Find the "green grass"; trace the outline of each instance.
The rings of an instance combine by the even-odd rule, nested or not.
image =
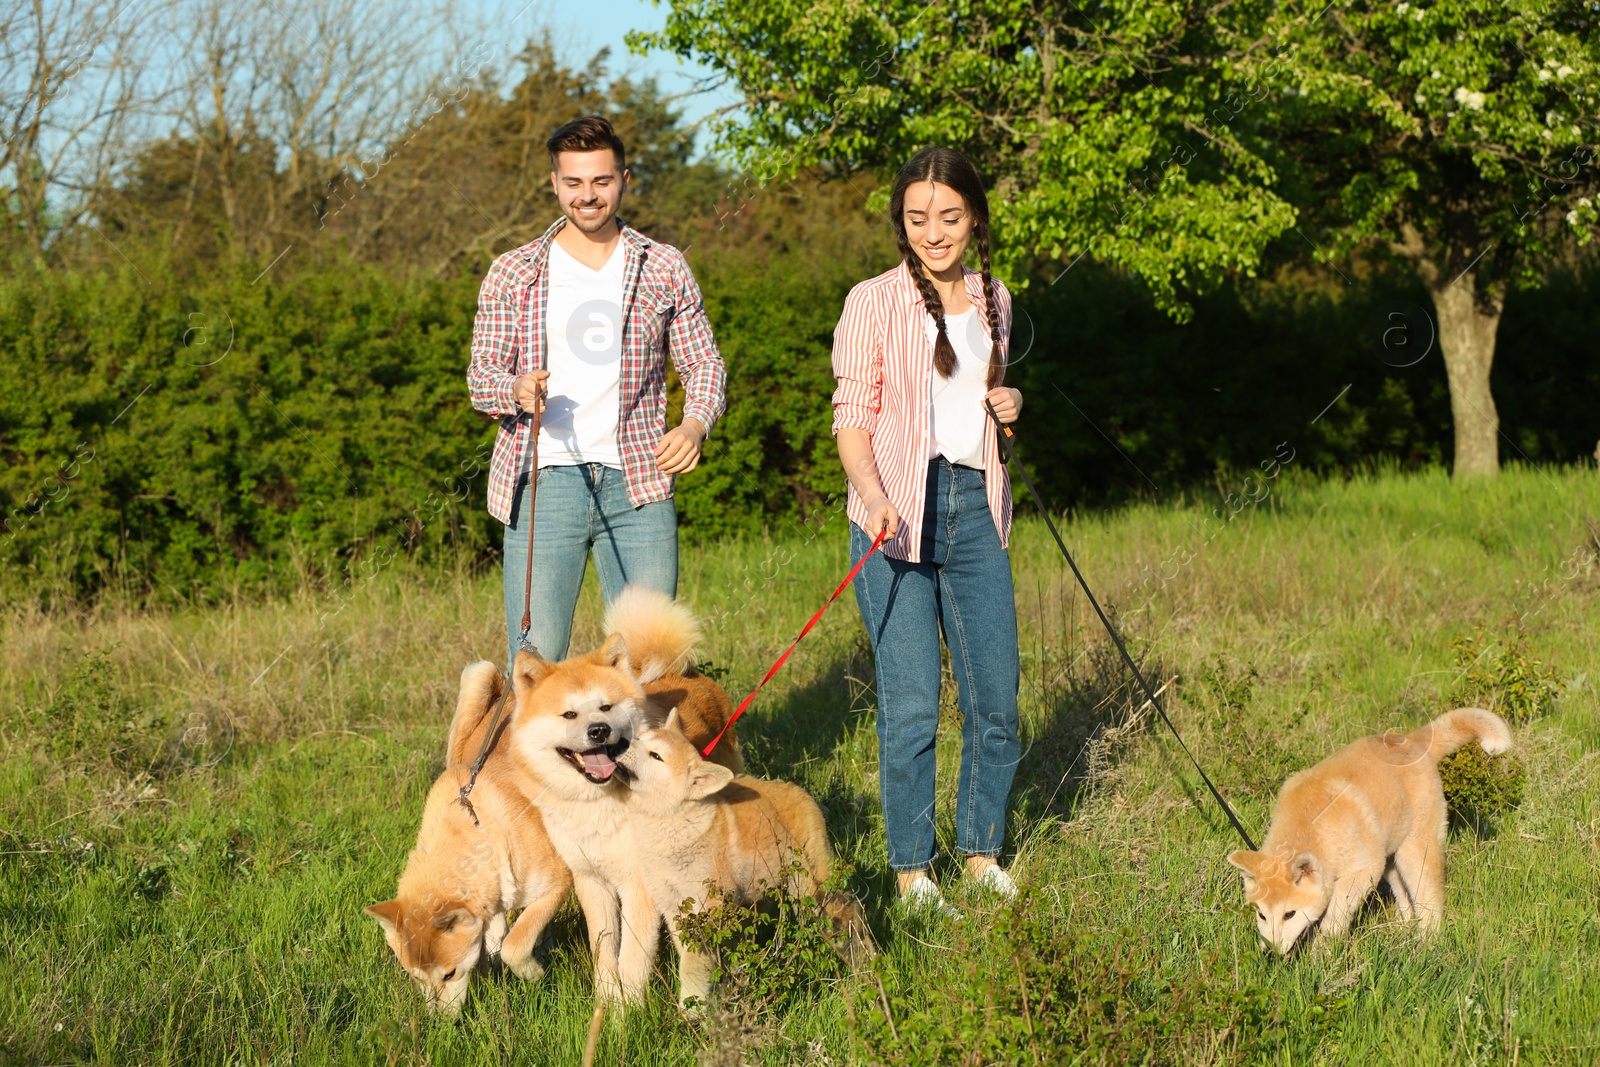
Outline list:
[[[906,926],[892,913],[877,795],[871,664],[853,602],[843,597],[740,726],[754,771],[801,782],[819,798],[885,951],[875,972],[824,976],[771,1020],[724,1014],[702,1027],[678,1017],[667,981],[602,1044],[600,1063],[830,1063],[948,1059],[976,1032],[980,1062],[1077,1062],[1136,1062],[1147,1037],[1153,1062],[1401,1063],[1576,1063],[1600,1058],[1600,544],[1600,484],[1594,469],[1510,469],[1496,482],[1459,486],[1438,472],[1322,481],[1285,472],[1262,501],[1205,528],[1203,504],[1150,504],[1069,519],[1062,532],[1153,679],[1172,680],[1168,707],[1193,748],[1258,836],[1281,778],[1361,734],[1414,725],[1446,709],[1462,674],[1450,642],[1475,631],[1505,641],[1517,630],[1565,687],[1548,713],[1515,731],[1527,778],[1515,810],[1450,837],[1444,931],[1424,941],[1375,903],[1345,942],[1279,963],[1260,953],[1227,852],[1237,843],[1191,769],[1139,705],[1042,525],[1021,506],[1012,555],[1023,640],[1025,753],[1014,792],[1014,867],[1031,890],[1024,915],[995,912],[955,891],[970,919],[956,930]],[[581,923],[570,904],[557,921],[549,971],[539,983],[481,976],[458,1023],[430,1019],[361,906],[393,894],[440,751],[460,667],[503,648],[497,576],[391,570],[341,596],[155,615],[100,608],[49,618],[16,610],[0,624],[4,710],[0,722],[0,1063],[576,1063],[592,1005]],[[712,623],[704,652],[738,697],[756,680],[847,567],[842,517],[820,527],[684,553],[681,591]],[[958,731],[941,736],[941,831],[948,848]],[[590,582],[573,647],[597,641],[598,600]],[[1014,985],[1032,992],[1021,1018],[1010,1004]]]

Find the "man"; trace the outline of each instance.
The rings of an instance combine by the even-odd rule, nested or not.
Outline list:
[[[604,600],[608,605],[627,583],[640,583],[676,595],[677,549],[674,477],[696,468],[704,439],[724,410],[725,370],[693,275],[679,250],[647,238],[616,217],[629,182],[624,147],[607,118],[590,116],[568,122],[548,140],[552,182],[563,215],[538,240],[499,256],[482,283],[467,377],[472,405],[501,421],[490,469],[487,509],[504,524],[504,591],[508,628],[508,665],[517,650],[521,627],[530,483],[537,484],[529,640],[547,660],[565,658],[587,558],[592,550]],[[666,430],[665,359],[671,356],[686,393],[682,423]],[[537,473],[530,470],[532,412],[543,403]]]

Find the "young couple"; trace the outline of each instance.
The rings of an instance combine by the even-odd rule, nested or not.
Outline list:
[[[991,275],[986,191],[970,161],[952,149],[929,149],[907,162],[894,184],[890,212],[903,261],[850,291],[834,336],[834,431],[847,480],[852,556],[858,561],[882,532],[886,540],[862,569],[854,588],[876,661],[881,793],[889,856],[905,906],[951,913],[929,871],[935,852],[935,749],[941,674],[940,634],[950,652],[964,721],[955,844],[977,884],[1004,897],[1017,888],[998,863],[1019,744],[1017,699],[1020,671],[1012,579],[1006,549],[1012,514],[1011,491],[986,403],[1004,423],[1017,419],[1022,394],[1002,385],[1011,321],[1010,295]],[[528,486],[537,484],[530,642],[550,661],[565,657],[581,581],[591,551],[607,604],[630,582],[677,594],[677,546],[673,478],[697,466],[703,443],[724,409],[725,370],[694,278],[679,250],[645,237],[616,216],[629,183],[623,144],[605,117],[589,116],[561,126],[547,143],[561,216],[538,240],[498,257],[482,284],[467,378],[473,407],[501,420],[490,472],[488,508],[504,525],[504,583],[510,662],[521,630]],[[683,420],[666,430],[665,359],[672,358],[685,392]],[[537,473],[531,470],[533,411],[542,404]],[[962,266],[973,249],[982,271]]]

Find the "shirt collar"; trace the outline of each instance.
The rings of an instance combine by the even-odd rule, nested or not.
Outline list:
[[[903,297],[907,307],[920,307],[923,303],[923,298],[908,263],[903,260],[896,269]],[[986,295],[983,291],[982,274],[963,267],[963,275],[969,301],[975,305],[981,306],[986,303]]]
[[[541,270],[548,258],[550,245],[556,234],[570,221],[563,215],[557,218],[539,238],[524,247],[522,257],[536,273]],[[627,245],[627,257],[632,260],[643,254],[654,242],[619,218],[621,237]]]

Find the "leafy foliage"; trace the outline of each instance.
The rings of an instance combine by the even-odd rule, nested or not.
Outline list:
[[[1445,796],[1451,810],[1472,825],[1480,825],[1483,820],[1500,816],[1516,807],[1521,801],[1526,782],[1526,769],[1522,762],[1510,754],[1490,757],[1477,743],[1469,743],[1440,761],[1438,768],[1443,784]]]
[[[1481,706],[1498,714],[1512,724],[1528,723],[1547,714],[1564,687],[1553,668],[1534,656],[1527,634],[1517,617],[1507,619],[1503,633],[1497,636],[1486,632],[1481,622],[1470,633],[1454,638],[1450,645],[1462,672],[1449,698],[1456,704]]]
[[[65,674],[60,684],[46,701],[24,705],[18,723],[23,733],[53,762],[112,768],[127,773],[145,772],[158,762],[163,750],[163,736],[169,724],[166,709],[132,701],[114,671],[109,649],[90,651]]]
[[[717,999],[738,1004],[740,1012],[752,1016],[780,1015],[807,996],[806,984],[838,977],[842,959],[835,932],[822,907],[823,899],[846,892],[851,869],[841,863],[815,894],[797,895],[780,886],[765,886],[761,904],[753,908],[730,900],[720,885],[708,884],[705,907],[694,909],[687,900],[679,912],[679,932],[686,944],[714,958],[717,963],[712,979]],[[779,877],[780,883],[803,873],[803,861],[797,857],[786,863]]]
[[[847,947],[825,913],[822,901],[846,895],[851,869],[841,863],[814,895],[795,895],[781,885],[767,888],[759,906],[752,908],[727,899],[724,889],[708,882],[706,905],[697,910],[686,900],[679,911],[679,932],[686,945],[715,959],[711,1003],[692,1005],[706,1014],[709,1063],[742,1063],[745,1052],[773,1041],[779,1020],[813,998],[818,984],[839,979]],[[784,866],[779,878],[780,884],[803,872],[803,862],[797,855]]]
[[[1428,3],[1332,4],[1321,18],[1297,18],[1283,10],[1271,26],[1272,46],[1290,56],[1285,73],[1295,92],[1273,98],[1270,160],[1283,170],[1292,199],[1311,208],[1309,222],[1335,256],[1373,241],[1392,242],[1408,257],[1427,255],[1437,263],[1443,287],[1481,254],[1483,281],[1535,283],[1566,248],[1591,241],[1600,223],[1591,196],[1600,186],[1600,158],[1594,153],[1596,74],[1600,72],[1600,20],[1589,3],[1540,0],[1434,0]]]
[[[761,182],[812,164],[889,173],[919,148],[938,143],[966,151],[994,186],[997,260],[1015,287],[1065,277],[1086,257],[1139,279],[1163,311],[1184,322],[1194,316],[1194,296],[1288,258],[1314,259],[1352,286],[1352,254],[1400,257],[1433,298],[1439,347],[1450,373],[1457,471],[1489,474],[1498,470],[1498,420],[1488,380],[1508,282],[1537,282],[1600,230],[1600,159],[1594,150],[1595,73],[1600,70],[1600,19],[1584,0],[1463,0],[1305,5],[1263,0],[1206,7],[1172,0],[1113,0],[1093,8],[986,0],[946,8],[909,0],[867,6],[842,0],[790,0],[753,6],[728,0],[681,0],[660,32],[631,37],[635,47],[659,47],[709,64],[739,88],[747,107],[719,127],[719,144]],[[1409,415],[1385,381],[1384,421]],[[1136,442],[1150,431],[1136,423],[1116,429]]]
[[[1272,5],[1258,1],[1206,9],[1175,3],[1118,2],[1096,6],[1092,16],[1072,5],[1045,7],[1009,0],[936,8],[911,0],[869,5],[791,0],[754,6],[724,0],[676,2],[662,32],[631,37],[635,47],[660,47],[700,61],[730,76],[749,105],[718,128],[719,143],[761,184],[813,164],[887,172],[924,145],[945,144],[964,150],[995,185],[998,262],[1020,288],[1039,260],[1058,264],[1047,276],[1086,253],[1140,277],[1165,309],[1185,318],[1191,309],[1179,288],[1205,290],[1229,272],[1252,274],[1267,243],[1292,225],[1292,211],[1271,189],[1273,174],[1254,149],[1213,116],[1233,116],[1268,91],[1270,75],[1254,78],[1242,99],[1213,58],[1256,38]]]
[[[990,1065],[1030,1063],[1185,1064],[1204,1054],[1212,1064],[1242,1062],[1270,1048],[1274,998],[1255,982],[1212,971],[1211,966],[1182,967],[1160,959],[1129,936],[1108,945],[1090,942],[1050,917],[1041,900],[1022,897],[985,931],[963,926],[955,935],[953,971],[924,979],[881,966],[853,991],[852,1014],[871,1063],[910,1067],[955,1063]]]
[[[401,554],[430,557],[445,545],[483,552],[489,544],[491,517],[465,502],[483,489],[492,429],[464,401],[463,370],[474,287],[469,280],[409,285],[381,270],[349,264],[282,288],[256,284],[242,271],[152,296],[133,275],[17,276],[0,288],[0,335],[10,338],[0,383],[0,445],[10,460],[0,472],[0,497],[6,498],[7,586],[42,589],[50,600],[103,587],[121,574],[165,600],[212,596],[231,586],[293,588],[307,579],[352,589]]]

